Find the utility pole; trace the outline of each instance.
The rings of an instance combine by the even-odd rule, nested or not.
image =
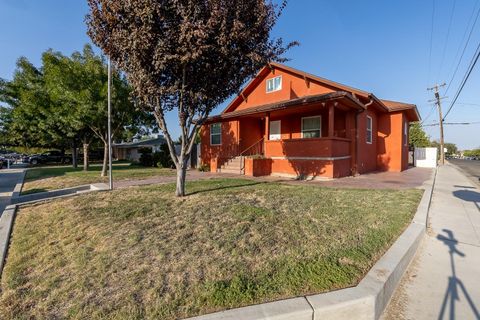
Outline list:
[[[431,102],[435,102],[438,108],[439,117],[440,139],[440,164],[443,166],[445,162],[444,141],[443,120],[443,116],[441,106],[441,100],[445,98],[446,97],[440,97],[439,90],[439,88],[446,86],[446,83],[444,83],[440,85],[436,84],[436,85],[432,87],[427,89],[427,90],[432,91],[433,89],[434,93],[435,99],[431,100],[428,101]]]

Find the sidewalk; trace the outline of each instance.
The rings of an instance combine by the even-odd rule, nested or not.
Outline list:
[[[430,209],[428,234],[418,251],[416,257],[405,274],[392,300],[383,317],[385,319],[480,319],[480,190],[474,186],[472,182],[459,171],[450,164],[439,168]]]

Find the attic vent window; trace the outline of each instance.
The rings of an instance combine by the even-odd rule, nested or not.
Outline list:
[[[282,77],[280,76],[273,78],[267,80],[267,84],[266,89],[267,93],[278,91],[282,89]]]

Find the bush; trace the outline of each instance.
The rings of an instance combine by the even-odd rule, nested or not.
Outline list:
[[[139,159],[140,166],[141,165],[147,167],[152,167],[154,163],[153,159],[152,150],[148,148],[141,148],[140,147],[139,152],[141,155]]]
[[[171,158],[169,150],[167,144],[163,144],[160,149],[160,152],[156,153],[158,154],[158,161],[155,161],[161,163],[162,167],[165,168],[173,168],[174,166],[174,164]]]
[[[198,167],[198,171],[203,172],[210,172],[210,165],[206,164],[202,164]]]

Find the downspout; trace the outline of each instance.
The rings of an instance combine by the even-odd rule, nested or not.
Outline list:
[[[370,101],[366,104],[364,105],[365,109],[362,110],[357,112],[355,116],[355,143],[354,148],[355,160],[354,167],[352,171],[352,176],[357,176],[358,174],[358,160],[359,160],[358,156],[359,144],[358,125],[359,119],[359,115],[367,110],[367,107],[374,103],[374,99],[370,97]]]

